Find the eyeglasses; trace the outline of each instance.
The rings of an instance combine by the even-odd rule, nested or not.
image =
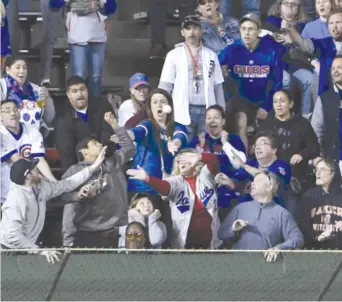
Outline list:
[[[330,172],[334,172],[335,170],[334,169],[324,168],[320,168],[318,169],[314,169],[313,171],[316,175],[318,172],[322,173],[323,172],[324,173],[330,171]]]
[[[282,1],[281,4],[288,7],[292,8],[297,7],[299,7],[299,3],[288,2]]]
[[[126,240],[131,240],[142,241],[144,238],[144,234],[140,233],[126,233]]]
[[[257,143],[259,144],[254,144],[253,146],[254,148],[266,145],[272,145],[270,143],[262,141],[263,142]]]

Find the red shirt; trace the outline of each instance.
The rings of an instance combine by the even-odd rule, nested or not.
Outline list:
[[[202,202],[199,198],[196,193],[196,177],[186,177],[185,179],[190,186],[192,191],[195,196],[194,206],[190,223],[187,236],[187,242],[196,243],[206,242],[210,242],[212,238],[212,228],[211,230],[212,217],[211,216]]]

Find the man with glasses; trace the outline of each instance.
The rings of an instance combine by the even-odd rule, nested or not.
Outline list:
[[[36,127],[26,124],[20,122],[20,114],[16,102],[12,100],[5,100],[1,102],[1,123],[0,127],[1,145],[1,187],[0,191],[1,199],[1,204],[6,200],[9,189],[10,183],[9,175],[12,164],[20,158],[28,159],[33,158],[38,158],[39,160],[37,167],[41,174],[50,181],[56,181],[44,157],[45,155],[45,149],[42,135]]]
[[[249,249],[268,250],[264,253],[264,257],[267,262],[271,262],[276,260],[278,255],[281,250],[302,248],[304,241],[303,236],[291,214],[285,209],[278,205],[274,201],[274,197],[278,190],[278,180],[276,175],[272,173],[259,172],[255,177],[251,185],[251,191],[252,201],[237,205],[227,217],[219,229],[218,235],[221,240],[228,240],[233,249]]]
[[[291,169],[290,164],[284,161],[277,159],[277,143],[275,134],[268,132],[261,132],[257,134],[255,146],[255,159],[251,159],[244,163],[239,156],[239,155],[234,152],[234,159],[239,168],[231,179],[226,184],[230,189],[241,192],[239,200],[241,202],[249,201],[253,199],[250,194],[251,184],[255,176],[261,172],[265,172],[266,171],[274,174],[278,176],[280,184],[274,198],[276,203],[292,210],[292,205],[289,205],[287,200],[288,194],[288,188],[291,178]]]
[[[342,249],[342,199],[341,176],[336,165],[333,160],[325,158],[318,160],[315,172],[316,176],[316,187],[309,190],[303,195],[300,201],[296,215],[297,220],[304,235],[305,243],[305,247],[319,249]]]

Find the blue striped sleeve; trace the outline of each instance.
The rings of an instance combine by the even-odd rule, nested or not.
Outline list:
[[[146,136],[151,135],[152,135],[152,129],[151,122],[147,120],[146,120],[142,122],[134,128],[133,128],[129,130],[133,132],[135,139],[133,140],[137,143],[142,143],[145,139]]]
[[[181,148],[187,147],[188,143],[187,132],[186,126],[183,125],[178,123],[175,123],[175,130],[173,135],[173,139],[178,139],[180,140],[182,144]]]
[[[8,160],[15,154],[18,152],[16,149],[13,150],[1,156],[1,162],[4,162]]]

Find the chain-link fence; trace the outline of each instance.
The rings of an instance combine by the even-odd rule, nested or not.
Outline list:
[[[301,301],[342,301],[342,252],[327,252],[299,251],[282,253],[277,262],[273,263],[266,262],[261,251],[256,252],[206,251],[141,251],[129,252],[114,250],[98,251],[86,250],[74,250],[63,255],[59,264],[48,264],[43,256],[1,251],[1,300],[30,301],[34,300],[69,301],[81,300],[88,301],[171,301],[201,300],[212,301],[246,300]]]

